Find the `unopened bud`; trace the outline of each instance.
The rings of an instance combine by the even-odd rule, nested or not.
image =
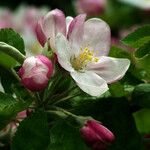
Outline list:
[[[109,145],[113,142],[115,138],[112,132],[105,127],[101,124],[98,122],[94,120],[88,120],[85,124],[80,130],[80,133],[86,144],[94,150],[105,150],[108,146]]]
[[[36,56],[28,57],[24,62],[18,73],[21,79],[22,84],[28,89],[32,91],[40,91],[44,89],[47,86],[49,79],[51,76],[53,72],[53,68],[51,60],[50,60],[46,57],[42,55],[40,55]]]

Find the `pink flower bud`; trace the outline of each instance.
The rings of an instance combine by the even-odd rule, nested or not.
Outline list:
[[[25,110],[23,111],[22,111],[18,113],[16,118],[19,119],[23,119],[27,117],[27,111]]]
[[[28,89],[32,91],[38,91],[42,90],[47,86],[49,78],[50,78],[53,72],[53,68],[51,60],[50,60],[46,57],[42,55],[40,55],[36,56],[28,57],[24,62],[18,73],[21,79],[22,84]]]
[[[85,13],[89,16],[98,15],[102,13],[104,11],[106,0],[78,0],[76,6],[78,12],[81,13]]]
[[[94,150],[103,150],[107,148],[107,146],[113,142],[115,138],[112,132],[110,131],[105,127],[98,122],[94,120],[88,120],[85,124],[80,130],[80,133],[86,144]]]
[[[36,36],[38,40],[42,47],[43,45],[43,48],[47,40],[42,28],[43,21],[43,17],[41,17],[37,23],[35,27],[35,30]]]
[[[55,47],[55,38],[58,32],[59,34],[59,32],[66,36],[66,19],[64,13],[60,10],[56,9],[54,10],[53,10],[48,13],[39,20],[35,27],[35,30],[37,38],[39,42],[43,47],[44,45],[47,41],[49,42],[49,46],[51,47],[54,52],[56,48]]]

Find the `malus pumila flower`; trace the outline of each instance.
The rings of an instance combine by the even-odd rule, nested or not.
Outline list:
[[[81,13],[85,13],[89,16],[99,15],[100,14],[104,11],[106,3],[106,0],[78,0],[76,3],[76,8],[77,12]]]
[[[80,130],[81,137],[83,138],[86,144],[94,150],[104,150],[114,141],[115,137],[112,132],[105,127],[101,124],[98,122],[94,120],[88,120],[85,124]]]
[[[59,33],[56,38],[56,52],[58,61],[63,68],[67,70],[80,88],[85,92],[93,96],[99,96],[108,90],[108,86],[107,83],[111,83],[123,77],[128,68],[130,63],[128,59],[111,58],[107,56],[110,46],[110,29],[108,25],[102,20],[97,18],[90,19],[85,22],[86,17],[83,13],[83,15],[76,16],[70,24],[68,31],[68,40],[64,35]]]
[[[42,55],[37,55],[39,56],[34,56],[26,58],[26,59],[23,64],[18,73],[21,79],[22,84],[28,89],[32,91],[40,91],[44,89],[47,86],[49,79],[51,76],[53,72],[53,66],[51,60],[50,60],[46,57]]]
[[[38,21],[36,28],[36,31],[37,37],[41,45],[44,46],[44,44],[45,44],[48,39],[50,44],[50,45],[52,49],[55,49],[55,43],[54,41],[57,33],[60,32],[64,34],[66,34],[66,22],[64,13],[60,10],[56,9],[54,10],[53,10],[48,13],[42,18]],[[41,40],[42,38],[43,40],[43,41]]]
[[[55,40],[57,33],[61,33],[65,36],[67,36],[67,33],[68,27],[73,18],[71,17],[67,17],[66,19],[64,14],[61,10],[57,9],[56,9],[51,11],[41,18],[39,20],[37,23],[35,30],[36,32],[37,38],[40,44],[44,47],[45,43],[48,41],[50,46],[54,52],[56,48],[55,45]]]

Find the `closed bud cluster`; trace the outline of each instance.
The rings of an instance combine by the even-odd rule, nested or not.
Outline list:
[[[28,57],[24,62],[18,73],[21,79],[22,84],[28,89],[32,91],[40,91],[44,89],[47,86],[49,79],[51,76],[53,72],[53,66],[51,60],[50,60],[46,57],[42,55],[40,55],[36,56]]]

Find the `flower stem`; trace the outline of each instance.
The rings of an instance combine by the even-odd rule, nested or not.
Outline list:
[[[18,62],[21,64],[24,62],[25,56],[18,50],[14,47],[3,42],[0,42],[0,51],[12,57]]]
[[[80,95],[80,93],[75,93],[77,94],[67,96],[62,98],[63,99],[55,100],[57,101],[52,104],[54,105],[60,103],[75,97]]]
[[[50,107],[52,108],[46,112],[49,113],[50,113],[50,114],[55,116],[56,117],[60,118],[61,119],[69,119],[69,122],[73,125],[77,127],[82,127],[84,124],[86,120],[93,119],[90,117],[78,116],[70,112],[59,107],[58,107],[52,106],[54,107]]]
[[[41,105],[41,99],[38,92],[35,92],[35,102],[38,107]]]

